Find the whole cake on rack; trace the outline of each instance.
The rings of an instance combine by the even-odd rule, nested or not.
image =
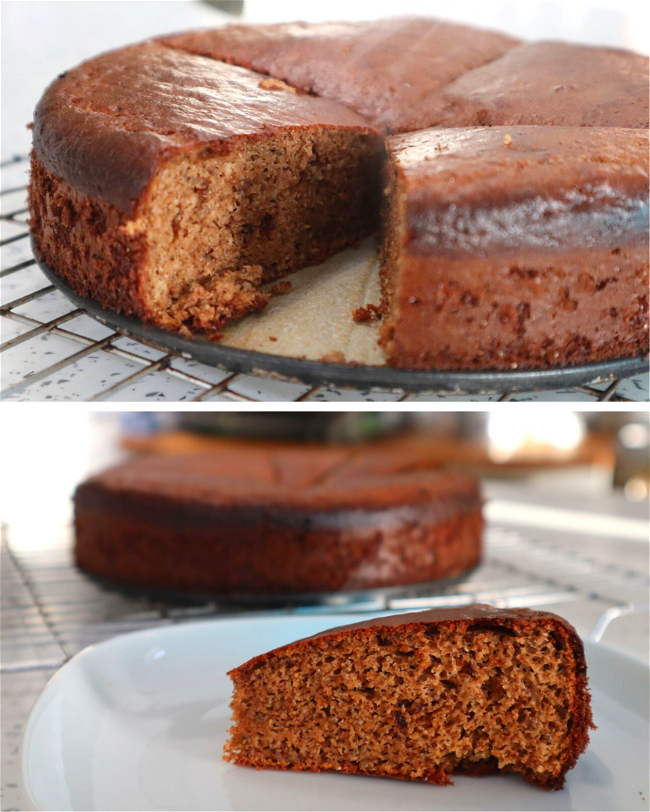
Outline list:
[[[440,472],[421,454],[324,447],[242,443],[223,448],[216,453],[142,457],[82,482],[75,494],[76,561],[83,570],[111,581],[156,589],[237,597],[361,590],[403,586],[458,577],[480,562],[483,524],[478,481],[469,475]]]
[[[379,20],[374,22],[233,26],[169,36],[105,54],[61,75],[47,90],[35,111],[29,219],[37,256],[80,295],[164,329],[218,338],[225,323],[265,307],[274,291],[272,282],[356,243],[377,228],[382,206],[383,345],[389,364],[406,367],[458,369],[548,367],[648,353],[648,60],[628,51],[551,42],[525,43],[498,33],[424,18]],[[474,287],[453,278],[458,269],[480,280]],[[382,196],[385,147],[388,153],[388,194]],[[453,134],[458,127],[483,129],[470,136]],[[534,240],[527,232],[531,210],[536,215]],[[498,191],[493,181],[497,165],[504,171]],[[507,128],[490,137],[486,127]]]

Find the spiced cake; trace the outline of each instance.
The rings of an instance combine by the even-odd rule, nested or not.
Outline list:
[[[396,157],[413,132],[432,127],[449,128],[536,125],[548,131],[537,136],[548,163],[550,185],[554,162],[567,169],[566,176],[585,178],[584,165],[596,169],[598,149],[613,178],[618,159],[624,174],[648,175],[647,154],[641,154],[634,131],[648,128],[648,58],[626,51],[553,42],[528,43],[497,33],[425,18],[356,22],[231,26],[164,37],[97,57],[60,76],[47,90],[35,111],[30,196],[30,225],[36,255],[79,294],[163,328],[218,339],[225,323],[265,307],[271,295],[287,287],[274,281],[356,243],[378,227],[385,169],[394,181]],[[398,316],[404,301],[391,299],[393,286],[385,269],[382,343],[392,365],[465,369],[577,363],[648,352],[645,264],[640,267],[638,229],[622,237],[617,225],[611,232],[603,227],[593,248],[563,233],[559,246],[513,244],[506,292],[481,301],[491,317],[475,312],[476,287],[488,297],[493,279],[457,285],[465,301],[456,309],[452,291],[427,332],[436,337],[424,348],[421,321],[436,309],[420,308],[412,323]],[[488,220],[499,219],[504,199],[513,207],[519,194],[529,206],[538,190],[545,205],[560,202],[544,185],[525,195],[513,167],[506,174],[514,188],[475,201]],[[504,277],[503,250],[490,238],[455,257],[466,275],[492,266]],[[430,173],[422,170],[409,209],[420,208],[420,219],[435,222],[447,204]],[[482,173],[491,178],[494,152],[472,153],[469,170],[458,175],[457,196],[476,195]],[[384,201],[384,258],[403,240],[403,227],[392,198]],[[530,326],[542,309],[563,334],[549,343]],[[513,151],[530,167],[536,147],[520,146],[533,136],[518,135]],[[477,317],[488,322],[487,346],[472,344]],[[552,279],[553,297],[534,287],[539,274]],[[600,129],[593,136],[567,131],[552,135],[551,127]],[[376,306],[356,310],[357,318],[377,316]],[[608,313],[597,332],[591,316],[599,318],[606,300]],[[628,200],[610,197],[607,206],[624,210]],[[457,353],[457,337],[465,331],[468,347]],[[586,190],[562,188],[575,202]],[[386,168],[384,138],[389,135],[390,159]],[[433,250],[450,259],[448,243]],[[629,158],[619,159],[626,145],[633,144]],[[607,258],[624,254],[621,266]],[[441,294],[420,290],[429,300]]]
[[[363,451],[340,447],[233,444],[212,454],[142,457],[93,477],[80,485],[75,494],[76,561],[81,568],[104,579],[162,590],[177,590],[224,595],[263,595],[348,590],[407,585],[460,576],[477,565],[481,555],[482,518],[479,485],[474,477],[435,471],[419,456],[376,452],[366,459]]]
[[[563,789],[566,774],[588,746],[592,717],[583,644],[572,625],[553,613],[520,609],[503,610],[480,604],[465,607],[426,611],[379,618],[327,631],[258,656],[229,673],[234,685],[233,724],[223,758],[240,766],[314,772],[329,771],[450,784],[453,772],[480,775],[497,772],[515,772],[546,791]]]
[[[466,369],[544,367],[642,354],[648,350],[648,136],[645,130],[596,127],[495,126],[488,128],[433,129],[388,138],[388,205],[382,255],[383,310],[382,341],[391,365],[413,368]]]

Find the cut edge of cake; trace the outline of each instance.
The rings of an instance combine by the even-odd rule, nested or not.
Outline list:
[[[391,365],[408,369],[483,370],[535,369],[645,355],[649,349],[648,319],[647,170],[642,163],[647,147],[647,131],[627,128],[522,126],[434,128],[388,138],[380,256],[383,322],[379,341]]]
[[[547,790],[558,790],[588,744],[593,725],[583,645],[573,626],[555,614],[528,610],[500,610],[481,604],[380,618],[330,630],[260,655],[228,673],[235,685],[232,703],[233,723],[223,758],[240,766],[315,772],[328,771],[415,780],[448,785],[454,772],[479,775],[501,771],[521,773],[526,780]]]
[[[384,150],[383,137],[361,118],[335,102],[299,94],[285,84],[243,68],[175,50],[152,41],[100,56],[60,76],[48,89],[36,109],[30,188],[30,224],[36,255],[81,295],[93,298],[103,306],[187,335],[198,331],[215,335],[226,322],[265,307],[272,292],[266,284],[304,267],[318,264],[345,247],[355,245],[375,230],[379,215],[379,169]],[[174,93],[180,93],[183,105],[174,105]]]
[[[193,153],[170,157],[156,170],[133,218],[108,203],[91,199],[45,169],[36,156],[32,155],[31,224],[37,256],[56,271],[78,294],[96,299],[101,305],[187,335],[198,332],[216,335],[225,323],[266,306],[272,294],[266,284],[305,267],[318,264],[345,247],[354,246],[375,229],[378,212],[371,191],[377,187],[376,166],[380,150],[372,135],[323,127],[322,131],[299,129],[261,139],[244,138],[226,155],[213,155],[207,146]]]

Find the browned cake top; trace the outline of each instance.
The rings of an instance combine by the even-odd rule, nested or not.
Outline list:
[[[168,155],[205,146],[212,154],[227,153],[241,137],[262,137],[288,128],[321,127],[350,127],[367,132],[373,131],[358,115],[333,101],[309,97],[248,70],[151,42],[147,42],[97,57],[60,76],[47,90],[36,109],[34,123],[34,150],[46,169],[90,196],[110,203],[122,210],[131,212],[160,161]]]
[[[162,40],[174,47],[243,65],[284,80],[294,86],[343,103],[379,126],[393,132],[401,132],[429,126],[439,120],[439,90],[467,71],[494,60],[519,42],[514,38],[501,34],[428,18],[407,18],[362,22],[299,23],[267,25],[239,25],[166,37]]]
[[[306,127],[350,127],[363,132],[375,132],[369,123],[396,133],[442,123],[453,126],[465,124],[534,123],[647,127],[647,58],[628,52],[556,43],[520,45],[508,36],[435,20],[410,18],[361,23],[290,24],[228,27],[173,36],[104,54],[62,75],[47,89],[34,114],[34,150],[45,169],[90,196],[131,214],[160,162],[172,154],[203,147],[212,154],[227,153],[241,137],[258,138],[281,130]],[[293,91],[281,79],[320,98]],[[274,77],[268,79],[248,67]]]
[[[229,673],[244,672],[265,660],[272,655],[300,647],[313,640],[324,638],[335,638],[350,632],[386,628],[407,628],[415,626],[443,624],[456,624],[485,626],[496,629],[507,629],[516,623],[527,625],[545,620],[565,629],[574,642],[579,667],[586,670],[582,643],[574,627],[563,618],[553,613],[522,608],[508,609],[499,609],[487,604],[473,604],[464,606],[433,609],[368,619],[357,623],[332,628],[255,657]]]
[[[439,608],[369,619],[361,622],[333,628],[305,639],[313,639],[329,636],[356,629],[364,629],[378,627],[398,627],[413,624],[429,624],[465,621],[487,621],[497,627],[502,624],[506,626],[511,621],[525,621],[551,619],[558,622],[573,633],[578,634],[570,623],[563,618],[553,613],[522,608],[502,609],[494,607],[488,604],[472,604],[462,606]]]
[[[88,501],[103,496],[155,498],[165,505],[186,503],[206,507],[256,507],[287,508],[304,511],[381,510],[408,505],[425,506],[440,500],[467,500],[479,508],[478,482],[470,476],[429,471],[404,471],[404,461],[400,459],[397,469],[392,471],[386,460],[377,473],[353,466],[355,453],[343,450],[312,447],[271,451],[260,449],[234,449],[213,454],[147,457],[134,460],[93,477],[79,487],[76,498]]]
[[[462,76],[444,91],[449,110],[442,120],[446,126],[532,124],[648,128],[648,58],[629,51],[570,44],[561,42],[538,42],[520,45],[496,60]]]
[[[528,126],[486,128],[434,129],[388,138],[387,147],[403,182],[407,208],[409,250],[414,253],[472,253],[485,250],[514,250],[524,246],[547,249],[572,247],[587,248],[601,244],[640,242],[648,238],[648,132],[634,129]]]

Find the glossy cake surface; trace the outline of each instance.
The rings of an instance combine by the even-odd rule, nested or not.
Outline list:
[[[582,642],[571,625],[555,614],[524,609],[502,610],[479,604],[378,618],[330,630],[261,655],[229,672],[234,684],[233,723],[223,757],[241,766],[314,772],[328,771],[424,781],[448,785],[454,772],[482,775],[499,771],[520,773],[526,780],[548,790],[563,788],[566,776],[588,744],[592,719]]]
[[[481,501],[477,482],[473,477],[422,469],[417,454],[409,461],[402,456],[374,455],[379,471],[369,470],[361,452],[315,447],[304,449],[235,448],[214,454],[146,458],[119,466],[80,485],[75,495],[76,557],[81,568],[105,578],[162,589],[231,594],[302,593],[404,585],[460,575],[478,564],[481,552]]]
[[[522,44],[510,50],[501,57],[462,76],[446,87],[444,92],[446,111],[437,123],[447,126],[533,125],[648,128],[648,57],[629,51],[580,45],[562,42],[534,42]]]
[[[364,22],[298,23],[267,25],[232,25],[217,29],[184,33],[162,39],[168,45],[248,67],[271,75],[307,92],[341,102],[377,126],[391,132],[405,132],[437,124],[441,115],[440,91],[465,73],[497,58],[519,42],[513,37],[472,27],[426,18],[398,18]]]
[[[121,211],[132,212],[138,204],[160,162],[171,155],[205,146],[212,154],[229,153],[237,141],[307,127],[351,127],[368,133],[373,130],[358,116],[336,103],[291,92],[289,88],[265,82],[265,77],[251,71],[169,48],[152,41],[99,56],[60,76],[46,92],[37,109],[34,124],[34,152],[44,168],[90,196],[111,204]]]
[[[382,271],[387,319],[382,329],[389,358],[397,366],[452,368],[507,368],[547,366],[648,352],[648,213],[647,132],[633,129],[516,126],[483,128],[435,129],[389,138],[390,185]]]

